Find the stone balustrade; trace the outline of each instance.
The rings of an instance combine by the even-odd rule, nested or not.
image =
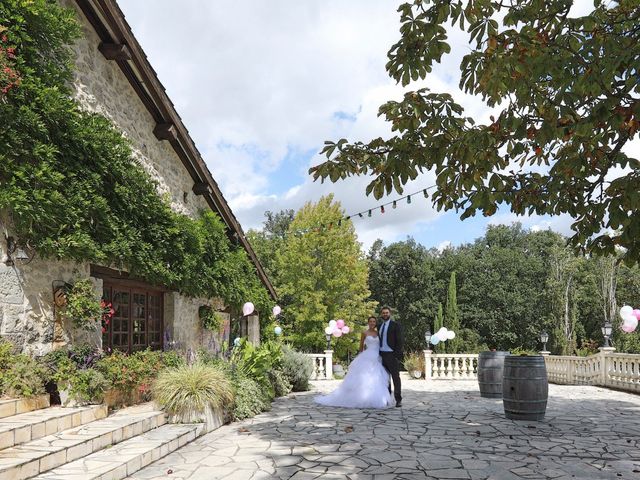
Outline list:
[[[602,348],[600,353],[586,357],[570,356],[545,356],[545,361],[549,382],[561,384],[576,385],[594,385],[614,388],[627,391],[640,392],[640,354],[614,353],[614,348]]]
[[[478,354],[435,354],[430,350],[424,350],[425,366],[425,380],[441,379],[456,380],[464,380],[477,379],[477,374]]]
[[[312,358],[314,366],[314,370],[310,380],[329,380],[333,379],[333,363],[332,359],[333,355],[333,350],[325,350],[323,354],[310,353],[304,354],[309,357]]]
[[[640,392],[640,354],[615,353],[615,348],[602,348],[600,353],[588,357],[544,355],[549,383],[572,385],[590,385],[608,387],[634,392]],[[430,350],[424,350],[425,364],[425,380],[443,379],[452,380],[460,380],[477,379],[478,354],[435,354]]]

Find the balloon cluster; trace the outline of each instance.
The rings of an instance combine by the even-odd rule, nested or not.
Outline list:
[[[331,320],[328,325],[325,329],[325,333],[328,335],[332,335],[335,337],[340,337],[344,334],[348,334],[350,332],[350,328],[345,324],[344,320],[338,319],[340,320]]]
[[[430,343],[434,345],[434,346],[441,342],[445,342],[446,340],[450,340],[454,339],[456,335],[455,332],[444,327],[441,327],[436,333],[431,336]]]
[[[621,328],[625,333],[631,333],[637,329],[638,323],[640,320],[640,309],[634,309],[628,305],[624,305],[620,310],[620,316],[623,321]]]

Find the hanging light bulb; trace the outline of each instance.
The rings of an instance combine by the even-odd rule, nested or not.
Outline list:
[[[358,216],[361,218],[363,218],[363,214],[362,213],[358,213]]]
[[[338,223],[339,228],[342,224],[342,220],[341,218],[338,222]]]
[[[409,196],[411,195],[407,196],[407,204],[411,204],[411,196]]]
[[[371,217],[372,215],[372,210],[369,210],[368,213],[368,217]]]
[[[425,198],[428,198],[428,194],[427,189],[424,189],[423,192]]]
[[[382,215],[383,214],[385,213],[385,210],[384,205],[380,207]]]
[[[397,202],[398,201],[394,200],[392,206],[393,209],[396,209],[397,207]]]

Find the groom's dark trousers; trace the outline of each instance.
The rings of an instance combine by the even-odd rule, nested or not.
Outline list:
[[[393,391],[395,399],[397,402],[402,400],[401,391],[401,384],[399,370],[399,361],[394,352],[380,352],[382,363],[384,367],[389,373],[393,382]],[[389,385],[389,390],[391,393],[391,388]]]

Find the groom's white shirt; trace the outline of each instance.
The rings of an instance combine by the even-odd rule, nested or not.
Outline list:
[[[390,318],[384,322],[383,323],[381,328],[383,329],[383,335],[382,335],[380,351],[385,352],[391,352],[393,351],[390,347],[387,342],[387,336],[389,325],[391,321],[391,318]]]

